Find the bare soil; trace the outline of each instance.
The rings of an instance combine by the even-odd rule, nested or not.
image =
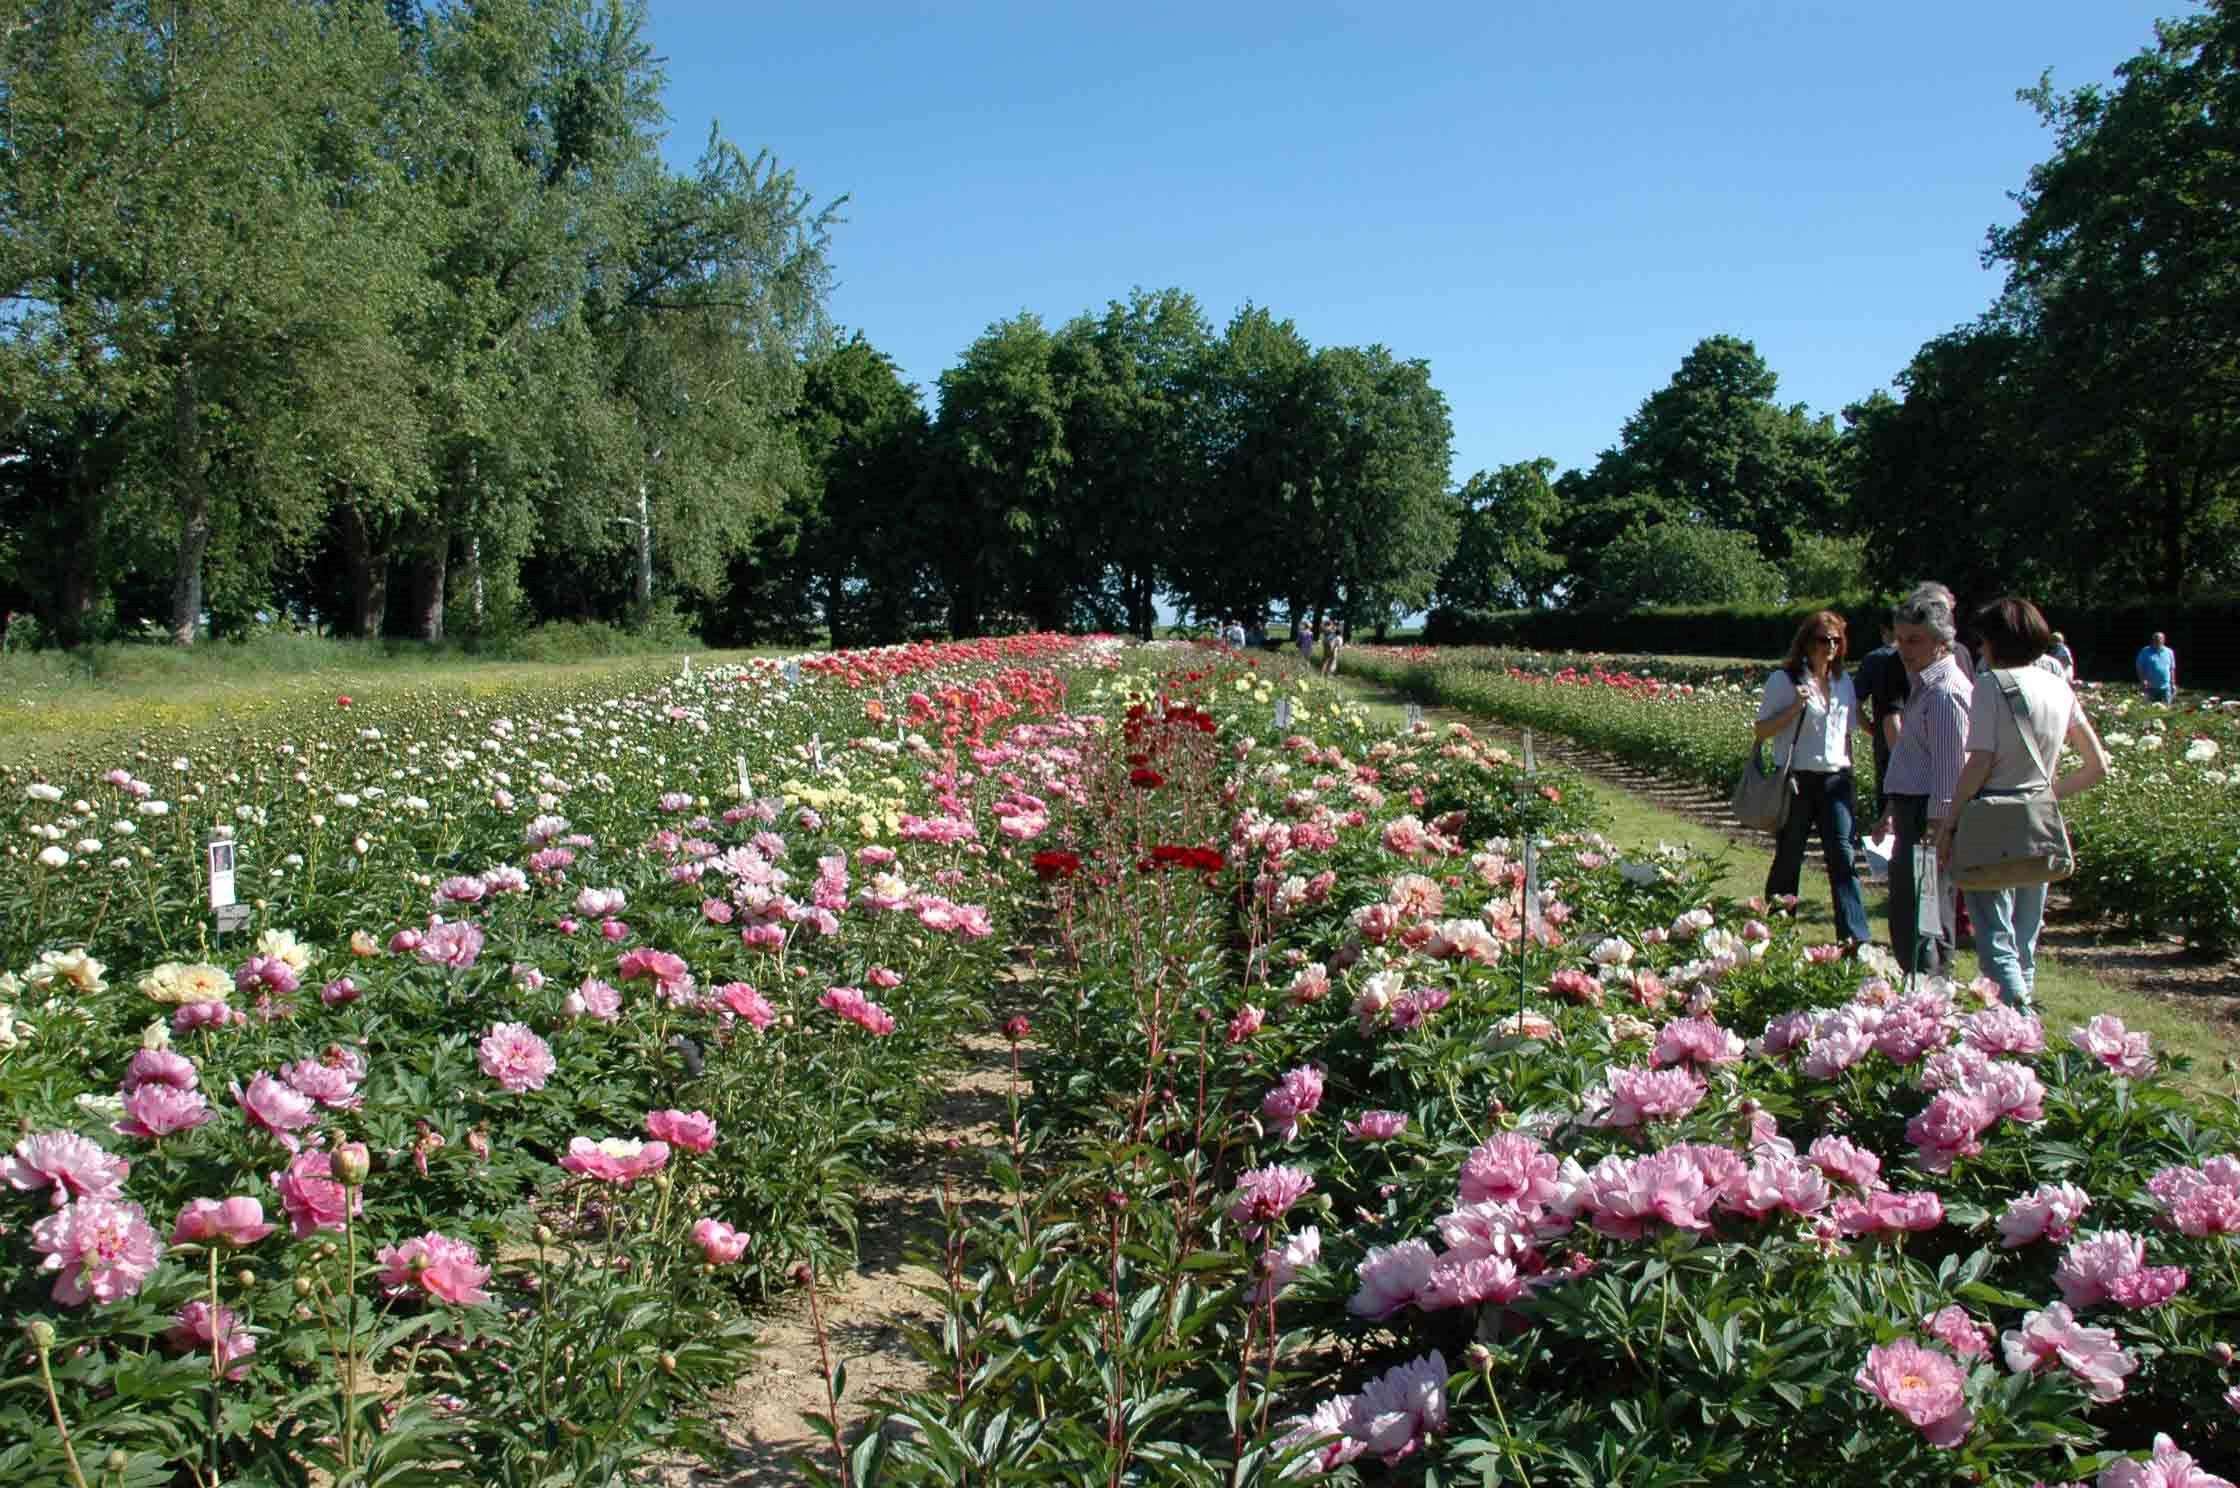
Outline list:
[[[910,1258],[914,1251],[941,1247],[943,1187],[975,1215],[999,1198],[984,1182],[980,1153],[1008,1141],[1009,1044],[984,1034],[964,1040],[965,1067],[953,1075],[924,1128],[914,1135],[900,1161],[861,1199],[857,1265],[836,1284],[823,1280],[818,1299],[832,1361],[846,1367],[846,1393],[839,1406],[843,1432],[852,1446],[881,1399],[928,1385],[927,1370],[908,1348],[907,1329],[937,1326],[941,1309],[917,1288],[940,1285],[939,1275]],[[750,1370],[716,1400],[730,1450],[723,1461],[662,1463],[642,1479],[661,1488],[766,1488],[802,1482],[801,1459],[820,1458],[830,1467],[833,1447],[804,1415],[827,1410],[826,1378],[806,1292],[796,1289],[764,1319]]]

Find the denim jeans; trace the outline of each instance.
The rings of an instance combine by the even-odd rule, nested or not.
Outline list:
[[[2034,994],[2035,954],[2048,893],[2045,884],[1966,893],[1965,897],[1972,922],[1980,970],[1998,984],[2003,1002],[2018,1009],[2030,1008]]]
[[[1797,894],[1808,835],[1817,826],[1830,882],[1838,936],[1862,943],[1871,937],[1853,855],[1854,817],[1854,774],[1849,770],[1830,772],[1791,772],[1797,791],[1787,819],[1776,838],[1775,854],[1766,883],[1766,897]]]
[[[1885,798],[1896,829],[1896,844],[1891,861],[1889,911],[1893,950],[1903,972],[1949,975],[1952,958],[1952,927],[1953,895],[1929,852],[1923,851],[1917,864],[1916,847],[1925,847],[1930,835],[1926,795],[1892,794]]]

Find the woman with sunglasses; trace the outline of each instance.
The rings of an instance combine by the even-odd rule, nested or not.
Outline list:
[[[1846,621],[1834,612],[1822,611],[1808,617],[1794,636],[1787,658],[1768,678],[1754,727],[1756,741],[1776,740],[1775,769],[1787,767],[1795,792],[1786,821],[1778,833],[1765,891],[1768,897],[1797,894],[1808,834],[1817,826],[1832,891],[1837,934],[1851,947],[1868,940],[1870,933],[1852,850],[1855,809],[1855,790],[1850,736],[1860,719],[1854,687],[1843,666],[1848,654]]]

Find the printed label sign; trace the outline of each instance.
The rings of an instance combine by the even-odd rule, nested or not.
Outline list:
[[[235,903],[235,876],[236,844],[229,840],[214,840],[207,844],[207,859],[210,908],[215,911]]]

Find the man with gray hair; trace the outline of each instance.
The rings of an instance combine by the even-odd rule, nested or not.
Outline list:
[[[1953,798],[1964,761],[1973,684],[1954,660],[1956,629],[1950,590],[1925,585],[1901,601],[1893,613],[1895,644],[1907,670],[1909,687],[1884,786],[1885,825],[1895,829],[1897,839],[1891,863],[1889,912],[1893,950],[1905,973],[1950,974],[1955,935],[1952,901],[1928,844],[1934,841],[1936,826],[1955,811]]]

